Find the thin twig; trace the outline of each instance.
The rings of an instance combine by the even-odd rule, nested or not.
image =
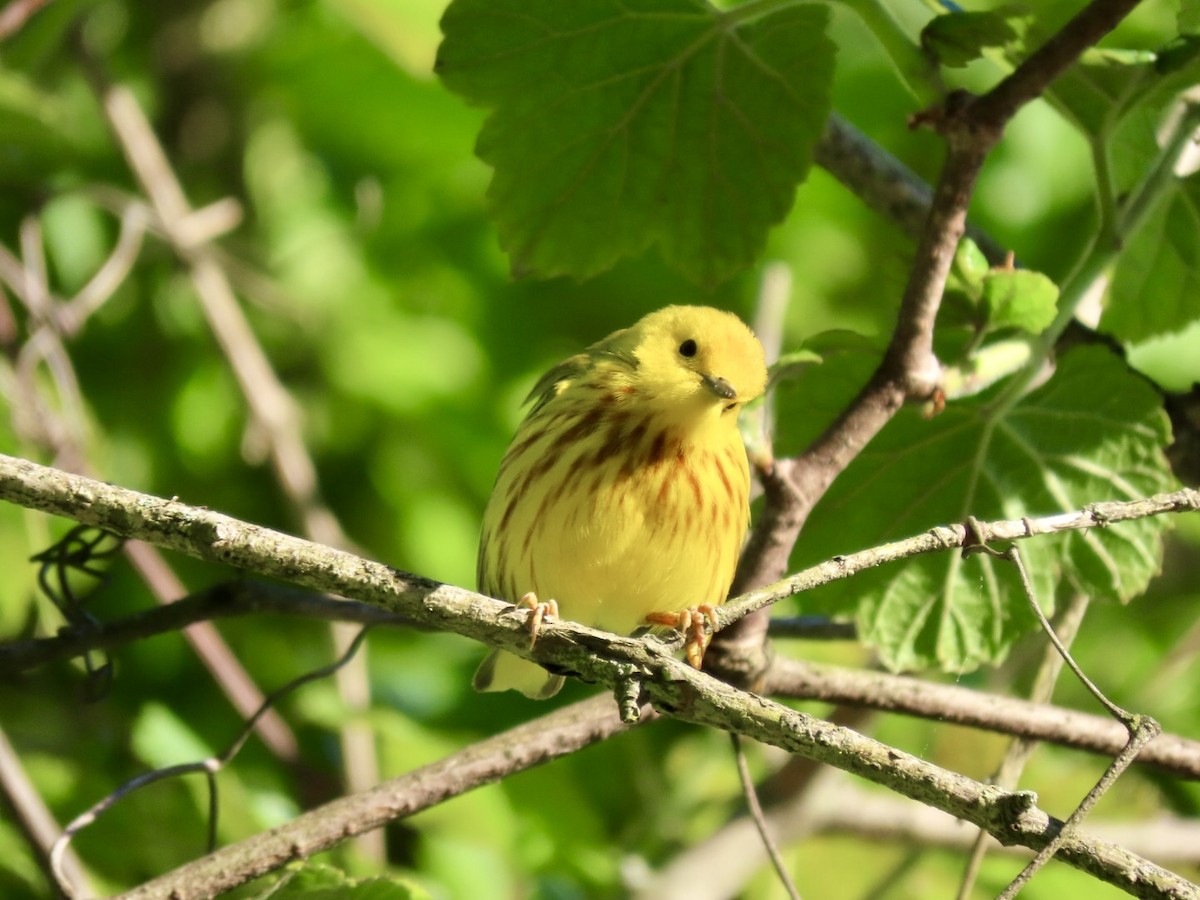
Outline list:
[[[1010,742],[991,782],[1012,790],[1019,782],[1020,775],[1039,743],[1030,737],[1020,736]],[[1064,661],[1052,643],[1047,642],[1028,699],[1039,705],[1049,704]],[[994,843],[985,832],[979,831],[970,853],[957,896],[957,900],[968,900],[989,847]],[[1087,596],[1075,593],[1060,615],[1056,630],[1065,644],[1070,645],[1078,632],[1089,604]]]
[[[51,878],[55,878],[50,861],[51,850],[61,828],[22,765],[20,757],[0,727],[0,793],[12,812],[12,819],[24,835],[39,862]],[[90,891],[89,879],[74,850],[66,852],[61,861],[62,876],[78,893]]]
[[[358,835],[411,815],[515,772],[532,768],[628,730],[631,726],[620,721],[611,697],[600,695],[558,710],[467,747],[440,760],[356,794],[347,795],[301,815],[285,825],[254,836],[185,865],[121,895],[124,900],[219,894],[298,859],[304,859]],[[647,709],[643,723],[654,718]]]
[[[1127,727],[1132,732],[1137,729],[1139,716],[1132,714],[1113,703],[1083,671],[1055,632],[1037,600],[1017,546],[1013,545],[998,555],[1013,564],[1017,571],[1026,597],[1043,630],[1066,664],[1097,701],[1108,710],[1111,715]]]
[[[1011,900],[1045,864],[1052,859],[1075,833],[1078,826],[1138,755],[1144,747],[1160,733],[1161,726],[1151,717],[1143,717],[1140,724],[1130,737],[1129,743],[1107,768],[1104,774],[1066,821],[1062,823],[1054,836],[998,896],[998,900]]]
[[[998,900],[1012,900],[1040,868],[1050,860],[1071,835],[1073,831],[1148,743],[1161,733],[1161,727],[1157,721],[1148,716],[1132,714],[1113,703],[1085,674],[1059,638],[1038,603],[1030,580],[1016,545],[1012,545],[998,555],[1012,563],[1016,568],[1027,598],[1044,631],[1069,668],[1109,713],[1126,727],[1130,737],[1123,750],[1111,763],[1102,777],[1088,793],[1051,841],[1040,850],[1037,854],[999,896]]]
[[[247,720],[263,704],[263,692],[213,624],[201,619],[185,626],[181,633],[239,715]],[[176,601],[190,593],[158,548],[137,540],[127,542],[124,549],[129,561],[163,609],[170,610]],[[284,763],[294,764],[299,759],[299,747],[296,735],[280,713],[271,708],[256,720],[256,729],[265,746]]]
[[[76,297],[69,301],[56,296],[47,282],[40,226],[32,216],[22,225],[22,249],[28,260],[17,259],[0,245],[0,279],[9,280],[29,311],[32,332],[16,354],[12,407],[15,430],[23,439],[52,453],[57,464],[74,471],[88,472],[85,402],[63,337],[78,332],[115,291],[131,267],[144,229],[152,217],[145,204],[125,203],[115,208],[122,221],[120,236],[106,260]],[[241,715],[248,717],[260,705],[264,696],[211,624],[201,621],[184,630],[185,637]],[[125,550],[160,603],[167,603],[188,593],[154,548],[131,543]],[[265,744],[283,761],[296,760],[297,740],[281,717],[273,710],[259,720],[259,732]],[[46,399],[44,382],[38,370],[44,365],[57,395],[57,405]]]
[[[73,837],[121,800],[137,790],[167,778],[199,773],[205,776],[209,800],[207,839],[208,853],[212,853],[216,846],[218,804],[216,774],[235,758],[253,732],[258,719],[284,697],[304,685],[333,674],[350,660],[361,645],[371,625],[360,628],[355,639],[343,655],[326,666],[307,672],[267,695],[260,707],[244,725],[230,745],[221,753],[203,760],[156,769],[129,780],[70,822],[51,849],[50,856],[52,871],[60,889],[69,897],[76,896],[63,868],[63,859]]]
[[[739,734],[730,732],[730,736],[743,793],[750,816],[754,823],[761,841],[779,880],[788,896],[792,900],[800,900],[800,895],[788,870],[774,838],[770,833],[748,764],[744,748],[744,742]]]
[[[855,553],[837,556],[830,560],[803,570],[777,582],[735,597],[718,609],[719,630],[741,617],[785,598],[833,581],[842,580],[866,569],[928,553],[962,547],[975,536],[966,525],[936,526],[918,535]],[[1078,510],[1041,517],[975,523],[979,539],[986,541],[1005,541],[1026,539],[1042,534],[1102,527],[1168,512],[1192,512],[1200,510],[1200,490],[1185,488],[1178,491],[1137,500],[1094,503]]]
[[[51,0],[11,0],[0,12],[0,41],[7,39],[19,31],[24,25],[39,9],[48,4]]]
[[[408,624],[403,617],[363,603],[329,597],[287,586],[247,580],[240,580],[213,586],[193,595],[151,608],[113,622],[97,623],[90,629],[66,628],[54,636],[0,644],[0,676],[8,676],[59,660],[68,659],[90,651],[116,649],[136,641],[183,630],[198,623],[225,618],[267,613],[281,614],[317,620],[364,624]]]
[[[818,640],[840,640],[853,641],[858,639],[858,630],[855,623],[834,620],[826,616],[812,615],[813,616],[772,617],[769,624],[769,634],[772,638],[783,639]]]

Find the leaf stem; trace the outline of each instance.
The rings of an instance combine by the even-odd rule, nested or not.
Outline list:
[[[728,24],[736,24],[771,14],[777,11],[798,5],[801,0],[750,0],[733,8],[721,11],[721,18]]]
[[[783,888],[791,900],[800,900],[800,895],[781,855],[776,841],[770,832],[747,761],[743,739],[737,732],[731,732],[730,734],[739,776],[749,812],[773,867]]]
[[[1012,380],[994,408],[994,415],[1002,415],[1023,396],[1050,356],[1060,336],[1074,318],[1078,306],[1096,286],[1119,256],[1124,247],[1144,223],[1148,215],[1176,183],[1175,167],[1180,155],[1200,125],[1200,102],[1185,100],[1183,110],[1146,175],[1125,203],[1114,209],[1115,221],[1102,223],[1083,257],[1062,284],[1058,312],[1053,322],[1037,337],[1030,361]]]
[[[1175,168],[1180,156],[1200,128],[1200,100],[1188,98],[1183,101],[1183,109],[1153,165],[1122,210],[1117,223],[1117,241],[1127,241],[1143,223],[1146,216],[1158,201],[1177,180]]]
[[[1015,565],[1029,604],[1047,636],[1066,664],[1081,682],[1103,707],[1127,729],[1129,737],[1125,747],[1050,842],[1046,844],[999,896],[997,900],[1012,900],[1033,875],[1051,859],[1077,826],[1134,760],[1143,748],[1161,732],[1160,723],[1148,716],[1131,713],[1113,703],[1091,680],[1082,670],[1058,636],[1039,605],[1018,548],[1015,543],[998,555]]]

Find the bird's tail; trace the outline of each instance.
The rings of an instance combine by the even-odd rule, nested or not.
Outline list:
[[[560,675],[552,675],[540,666],[509,653],[493,650],[483,661],[474,675],[473,685],[476,690],[486,692],[514,689],[533,699],[545,699],[557,694],[566,679]]]

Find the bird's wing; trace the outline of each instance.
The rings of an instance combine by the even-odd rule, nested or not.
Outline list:
[[[527,416],[531,417],[547,403],[555,397],[576,378],[590,367],[590,359],[586,352],[571,357],[557,364],[544,374],[533,387],[525,401],[533,404]]]
[[[554,366],[541,377],[531,390],[525,401],[533,404],[528,415],[531,417],[548,402],[557,396],[584,373],[603,362],[614,363],[632,370],[637,369],[637,359],[633,351],[637,339],[630,329],[622,329],[597,342],[582,353],[570,357]]]

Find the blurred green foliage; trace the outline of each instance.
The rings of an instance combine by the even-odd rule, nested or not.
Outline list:
[[[119,238],[112,191],[138,191],[72,49],[82,39],[112,77],[135,91],[195,206],[235,197],[245,221],[220,244],[258,339],[299,407],[325,499],[363,553],[432,578],[472,586],[478,519],[528,387],[549,364],[667,302],[705,301],[752,316],[760,269],[752,266],[713,289],[701,289],[653,253],[627,258],[586,282],[513,280],[485,202],[491,171],[471,153],[487,112],[467,106],[432,76],[443,0],[181,0],[163,5],[116,0],[54,0],[0,45],[0,244],[23,257],[22,229],[36,216],[53,289],[64,297],[80,290]],[[390,868],[403,884],[347,883],[339,873],[315,869],[284,890],[343,896],[621,896],[638,873],[706,837],[740,807],[726,738],[666,721],[446,803],[387,829]],[[90,470],[103,479],[295,533],[301,526],[266,465],[237,385],[172,251],[148,235],[131,272],[68,347],[82,396],[82,447]],[[180,635],[168,635],[115,652],[116,682],[103,701],[84,704],[82,667],[64,662],[0,685],[0,723],[53,814],[63,823],[137,772],[224,748],[241,722]],[[1098,227],[1089,135],[1108,142],[1117,194],[1136,188],[1169,96],[1146,74],[1146,113],[1113,119],[1122,70],[1112,60],[1071,74],[1057,94],[1022,111],[983,171],[973,215],[1024,264],[1062,283]],[[892,328],[913,245],[824,172],[814,169],[760,260],[783,261],[795,275],[785,347],[837,328],[866,336],[781,388],[778,451],[796,452],[829,421],[874,365],[874,350]],[[400,774],[544,711],[519,697],[473,695],[468,682],[482,650],[458,638],[391,630],[371,638],[372,725],[386,777]],[[1076,646],[1083,664],[1119,702],[1160,717],[1170,731],[1200,737],[1194,580],[1200,532],[1167,544],[1165,573],[1133,607],[1097,604]],[[301,740],[301,764],[285,768],[255,739],[221,776],[220,842],[248,837],[340,792],[338,727],[349,716],[330,683],[317,683],[284,700],[280,709]],[[123,801],[75,841],[101,891],[129,887],[203,853],[206,796],[196,777],[163,783]],[[831,105],[928,180],[943,155],[938,137],[905,124],[919,107],[880,44],[846,4],[829,7],[837,57]],[[958,880],[960,855],[879,848],[850,836],[823,836],[786,851],[806,896],[949,896]],[[0,504],[0,640],[55,632],[62,619],[37,591],[29,559],[69,526]],[[1106,315],[1120,339],[1141,342],[1130,357],[1161,383],[1181,388],[1200,377],[1197,293],[1167,291],[1151,318],[1115,305]],[[259,618],[222,622],[220,631],[260,685],[269,690],[329,661],[329,630],[319,623]],[[881,719],[880,738],[977,778],[988,777],[1005,744],[1000,738],[915,721]],[[1027,779],[1050,812],[1068,813],[1102,765],[1063,750],[1040,753]],[[1182,264],[1196,286],[1195,241],[1153,241],[1150,231],[1116,282],[1131,303]],[[1163,809],[1196,816],[1200,791],[1133,772],[1103,810],[1116,819]],[[0,896],[46,896],[50,887],[7,809],[0,809]],[[1153,50],[1197,16],[1192,3],[1177,23],[1168,3],[1150,3],[1106,43],[1114,49]],[[6,380],[0,449],[49,463],[56,460]],[[153,602],[124,563],[87,608],[107,621]],[[1062,866],[1040,874],[1028,897],[1113,896],[1112,890]],[[811,546],[832,553],[861,549],[834,496]],[[1195,220],[1192,184],[1152,211],[1151,226],[1175,235]],[[915,531],[945,521],[943,510],[893,493],[893,523]],[[995,83],[1004,61],[971,55],[946,79],[975,90]],[[180,577],[192,591],[237,574],[172,556]],[[974,679],[1027,685],[1033,650],[1021,643],[1007,669]],[[863,649],[802,644],[781,651],[853,664],[866,660]],[[363,878],[379,873],[345,845],[321,860]],[[1017,868],[1007,859],[989,859],[979,889],[995,893]],[[1037,28],[1056,28],[1079,4],[1057,0],[1038,9]],[[895,6],[911,44],[931,14],[917,4]],[[1127,374],[1105,370],[1091,385],[1119,406]],[[779,896],[765,870],[744,892],[750,898]],[[1089,705],[1073,682],[1063,682],[1063,701]],[[770,753],[751,752],[760,774],[779,764]],[[0,293],[0,311],[23,316],[12,297]],[[20,336],[0,317],[6,352]],[[574,683],[555,705],[590,693]]]

